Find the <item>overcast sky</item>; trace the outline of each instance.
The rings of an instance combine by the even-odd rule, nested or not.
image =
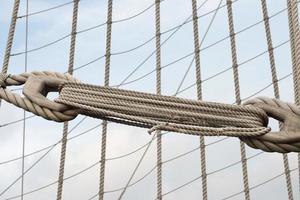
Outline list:
[[[69,134],[69,138],[87,131],[89,132],[68,141],[65,171],[65,177],[72,175],[100,161],[101,137],[101,121],[95,119],[87,118]],[[225,7],[220,9],[207,36],[202,45],[201,57],[202,77],[206,79],[232,66],[229,38],[207,49],[205,47],[228,36],[227,12]],[[35,49],[57,40],[69,34],[71,30],[72,12],[72,3],[60,8],[30,16],[29,27],[28,50]],[[137,47],[155,36],[155,11],[153,6],[142,14],[130,20],[114,23],[112,30],[112,53],[116,54]],[[2,191],[21,174],[21,159],[4,164],[2,162],[22,156],[22,122],[0,127],[0,191]],[[117,124],[108,124],[107,158],[121,156],[135,150],[149,142],[151,138],[144,129]],[[201,175],[199,149],[198,149],[187,155],[163,164],[163,194]],[[66,38],[52,45],[28,53],[28,71],[41,70],[67,72],[70,37]],[[48,121],[36,116],[26,120],[26,140],[25,153],[27,154],[56,143],[62,137],[62,124]],[[267,53],[239,67],[241,94],[243,99],[257,92],[271,83],[271,74]],[[247,157],[256,156],[248,160],[249,183],[251,187],[261,183],[283,172],[282,154],[265,153],[246,147]],[[206,138],[207,149],[207,172],[210,173],[240,161],[239,140],[234,138],[226,139],[214,144],[222,138],[217,137]],[[274,50],[279,79],[292,72],[289,43],[285,43],[289,38],[287,18],[287,12],[284,11],[270,19],[274,47],[281,45]],[[212,174],[208,175],[208,199],[219,200],[243,190],[241,162],[231,167]],[[155,39],[128,53],[111,56],[110,86],[118,85],[141,63],[155,50]],[[106,26],[104,25],[77,35],[74,69],[84,65],[104,55]],[[58,145],[25,176],[25,193],[58,180],[60,145]],[[64,185],[63,200],[86,200],[98,192],[99,178],[99,164],[79,175],[66,181]],[[124,186],[145,149],[123,158],[107,161],[106,170],[105,191],[111,191]],[[239,64],[267,50],[263,23],[259,23],[236,36]],[[192,52],[194,47],[192,23],[186,23],[162,48],[162,66],[166,65]],[[203,100],[230,103],[235,102],[232,69],[203,83]],[[161,4],[161,32],[182,24],[191,14],[191,0],[164,0]],[[107,2],[99,0],[83,0],[79,2],[78,32],[106,22]],[[239,0],[233,4],[234,23],[236,32],[262,20],[262,14],[260,0]],[[176,133],[163,134],[163,161],[199,147],[199,138]],[[193,57],[189,57],[162,69],[162,94],[174,95]],[[155,93],[155,72],[141,79],[137,79],[155,69],[155,56],[152,56],[138,71],[131,76],[121,88]],[[10,58],[9,73],[16,74],[24,72],[25,19],[21,17],[18,21],[12,53],[17,55]],[[288,199],[284,175],[276,179],[251,191],[251,197],[256,200],[269,199],[279,200]],[[154,0],[115,0],[113,4],[113,22],[132,16],[153,5]],[[147,177],[127,190],[123,199],[138,199],[153,200],[156,196],[156,170],[153,170]],[[73,72],[75,77],[86,83],[103,85],[105,59],[102,58]],[[3,60],[13,1],[0,0],[0,56]],[[164,200],[199,199],[201,195],[201,178],[179,190],[164,196]],[[146,175],[156,164],[156,141],[154,141],[132,182]],[[22,110],[3,102],[0,111],[0,126],[22,118],[23,114]],[[67,0],[29,0],[29,13],[35,12],[67,2]],[[44,189],[25,196],[25,200],[55,199],[57,183]],[[281,96],[284,100],[293,102],[292,76],[279,82]],[[268,1],[270,17],[286,8],[286,0]],[[214,13],[199,18],[199,37],[202,38]],[[209,0],[199,11],[200,16],[218,7],[219,0]],[[181,90],[195,83],[195,69],[194,64],[182,85]],[[1,200],[20,194],[20,180],[0,198]],[[299,198],[298,173],[294,170],[291,174],[295,200]],[[43,151],[25,158],[26,170],[47,151]],[[196,99],[196,87],[191,87],[177,96]],[[289,153],[290,169],[297,168],[297,153]],[[273,90],[272,86],[255,95],[273,97]],[[105,199],[116,199],[121,191],[105,193]],[[19,15],[25,15],[25,0],[21,0]],[[82,120],[84,116],[79,116],[70,123],[70,129]],[[168,38],[171,31],[162,35],[162,41]],[[236,200],[243,199],[243,193],[232,198]],[[276,129],[276,122],[271,125]],[[198,5],[205,1],[199,0]]]

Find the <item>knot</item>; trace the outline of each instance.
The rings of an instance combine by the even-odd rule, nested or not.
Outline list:
[[[154,126],[150,129],[148,131],[149,134],[153,133],[155,131],[163,130],[167,125],[168,127],[168,123],[166,122],[164,123],[160,123]]]
[[[6,81],[9,76],[8,74],[0,73],[0,87],[5,88],[6,88],[7,84],[6,86]]]
[[[240,139],[248,145],[253,148],[260,149],[267,152],[276,152],[283,153],[296,152],[300,152],[300,108],[293,104],[284,102],[278,99],[274,99],[265,97],[261,97],[252,99],[244,103],[244,105],[251,105],[259,108],[265,111],[268,116],[273,118],[277,120],[282,124],[279,131],[275,132],[270,132],[264,135],[256,137],[241,137]]]

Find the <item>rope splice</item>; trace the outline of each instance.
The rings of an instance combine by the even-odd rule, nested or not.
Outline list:
[[[250,100],[243,105],[236,105],[190,100],[176,97],[164,96],[132,91],[86,84],[81,83],[68,74],[62,74],[54,72],[34,72],[17,75],[0,75],[0,98],[37,115],[44,117],[46,119],[60,122],[72,120],[79,114],[103,119],[138,127],[148,128],[150,132],[157,130],[170,131],[193,135],[212,136],[225,136],[238,137],[251,147],[261,149],[268,152],[278,152],[282,153],[291,152],[300,152],[300,108],[292,104],[273,99],[263,97]],[[283,123],[281,131],[277,132],[269,132],[272,130],[267,126],[269,117],[274,118]],[[5,86],[25,84],[23,90],[24,97],[9,91]],[[54,91],[59,92],[59,97],[55,101],[51,101],[46,97],[48,93]]]

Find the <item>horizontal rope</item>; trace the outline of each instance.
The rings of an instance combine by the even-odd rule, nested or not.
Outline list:
[[[74,110],[78,113],[119,123],[146,128],[150,128],[150,133],[156,130],[163,130],[195,135],[218,136],[222,135],[235,137],[239,137],[246,142],[249,146],[267,151],[283,152],[298,151],[300,150],[297,137],[290,142],[292,136],[283,136],[289,138],[280,141],[274,140],[275,135],[269,135],[270,128],[266,127],[268,121],[268,117],[264,111],[255,107],[233,105],[190,100],[171,96],[160,96],[152,94],[91,85],[76,82],[69,75],[47,72],[34,72],[30,78],[32,84],[42,84],[44,88],[39,88],[40,86],[36,85],[39,91],[43,91],[47,94],[46,88],[50,88],[45,83],[49,82],[53,85],[53,81],[60,81],[56,79],[52,80],[50,78],[61,78],[63,81],[60,87],[60,94],[56,102],[68,107],[70,111]],[[41,103],[46,100],[35,100],[37,94],[33,93],[28,93],[24,90],[24,92],[30,100],[26,98],[22,98],[15,94],[8,98],[4,96],[3,98],[18,106],[22,104],[18,98],[25,102],[24,108],[38,114],[39,109],[35,109],[41,105],[32,102]],[[1,90],[8,91],[4,88],[8,85],[18,85],[24,83],[30,74],[3,76],[0,82],[2,86],[0,93],[1,98]],[[280,109],[286,109],[290,105],[277,100],[268,100],[263,103],[272,105],[277,104],[281,106]],[[58,121],[56,117],[63,113],[56,111],[57,116],[47,115],[47,119]],[[43,103],[46,107],[43,109],[51,109],[54,103]],[[288,110],[288,112],[294,111],[299,108],[294,105],[293,110]],[[300,109],[295,114],[300,116]],[[38,83],[34,83],[34,81],[43,81]],[[29,85],[25,89],[31,89]],[[28,106],[29,103],[35,106]],[[33,99],[29,96],[33,94]]]
[[[159,97],[156,95],[110,88],[88,85],[87,84],[65,83],[62,87],[59,98],[57,102],[82,109],[82,112],[87,115],[99,118],[108,117],[116,118],[124,123],[133,122],[138,126],[163,130],[187,133],[188,134],[198,134],[199,131],[206,135],[215,135],[240,136],[248,134],[253,136],[261,135],[269,132],[269,128],[261,127],[267,124],[267,118],[263,112],[255,108],[239,107],[228,105],[189,100],[165,96]],[[230,115],[232,118],[226,116]]]

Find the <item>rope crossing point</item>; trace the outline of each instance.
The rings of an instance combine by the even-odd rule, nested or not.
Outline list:
[[[60,122],[71,120],[80,114],[129,125],[141,127],[149,129],[149,133],[159,130],[170,131],[193,135],[208,136],[225,136],[238,137],[247,144],[252,147],[261,149],[270,152],[300,152],[300,108],[293,104],[283,102],[277,99],[263,98],[257,98],[249,101],[242,105],[236,105],[190,100],[171,96],[165,96],[92,85],[81,83],[68,74],[63,74],[52,72],[33,72],[16,75],[8,75],[0,74],[0,98],[25,110],[48,119]],[[283,123],[283,129],[275,134],[268,126],[268,117],[273,117]],[[9,91],[6,87],[12,85],[20,85],[25,83],[23,90],[24,97]],[[59,97],[54,102],[47,99],[46,96],[49,91],[59,91]]]

